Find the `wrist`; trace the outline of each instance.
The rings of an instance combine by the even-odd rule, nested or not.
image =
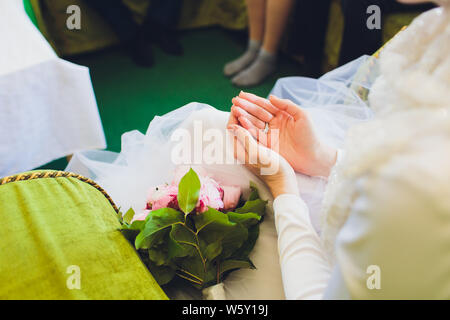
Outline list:
[[[296,191],[287,189],[285,190],[278,190],[277,192],[273,191],[271,192],[274,199],[275,199],[279,196],[286,194],[292,195],[299,196],[299,194],[298,190]]]
[[[332,169],[336,163],[337,159],[337,149],[334,148],[326,145],[325,145],[321,147],[316,155],[317,171],[315,175],[317,176],[326,177],[326,178],[329,176]]]
[[[270,191],[274,199],[275,199],[279,196],[285,194],[289,194],[299,196],[299,191],[297,183],[297,180],[294,178],[287,181],[286,181],[278,186],[270,187]]]

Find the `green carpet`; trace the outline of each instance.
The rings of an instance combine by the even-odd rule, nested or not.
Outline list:
[[[74,58],[70,61],[89,67],[101,117],[107,141],[107,149],[113,151],[120,151],[121,136],[124,132],[136,129],[145,132],[149,123],[155,115],[162,115],[191,102],[200,102],[209,104],[221,110],[229,110],[231,103],[231,99],[239,93],[240,89],[233,86],[228,79],[223,75],[222,70],[225,63],[241,54],[245,48],[245,42],[233,33],[217,28],[209,28],[188,31],[184,31],[181,35],[181,39],[184,49],[184,55],[180,57],[166,55],[157,46],[154,51],[155,57],[155,64],[153,68],[147,69],[136,66],[121,48],[114,48]],[[266,97],[278,78],[286,76],[299,75],[299,66],[285,57],[281,57],[279,71],[262,84],[247,91]],[[65,158],[42,167],[53,169],[64,169],[66,163]]]
[[[23,0],[24,7],[25,11],[34,25],[37,27],[38,27],[37,20],[31,4],[30,1],[31,0]]]

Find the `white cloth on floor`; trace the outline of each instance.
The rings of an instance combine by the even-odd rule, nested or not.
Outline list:
[[[88,68],[59,59],[45,39],[32,23],[25,12],[22,1],[0,1],[0,177],[29,170],[61,157],[83,150],[107,147],[91,81]]]

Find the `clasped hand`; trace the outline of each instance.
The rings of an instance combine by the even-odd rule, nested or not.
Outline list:
[[[238,97],[232,99],[233,104],[227,129],[234,131],[238,147],[235,151],[240,149],[245,155],[245,159],[238,154],[234,155],[243,162],[268,185],[274,197],[284,193],[298,193],[294,171],[311,176],[328,177],[330,172],[336,161],[337,150],[323,143],[316,135],[312,123],[307,114],[298,106],[289,100],[278,98],[272,95],[268,100],[249,93],[241,92]],[[261,174],[261,167],[272,161],[278,162],[278,171],[269,175]],[[253,163],[248,163],[251,148],[258,151],[257,161]],[[268,131],[265,124],[268,123]]]

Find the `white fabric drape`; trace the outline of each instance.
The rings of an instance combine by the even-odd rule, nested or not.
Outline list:
[[[81,150],[100,148],[105,148],[106,144],[88,69],[68,62],[58,58],[50,46],[31,22],[25,12],[22,1],[0,1],[0,177],[32,169],[56,159]]]

